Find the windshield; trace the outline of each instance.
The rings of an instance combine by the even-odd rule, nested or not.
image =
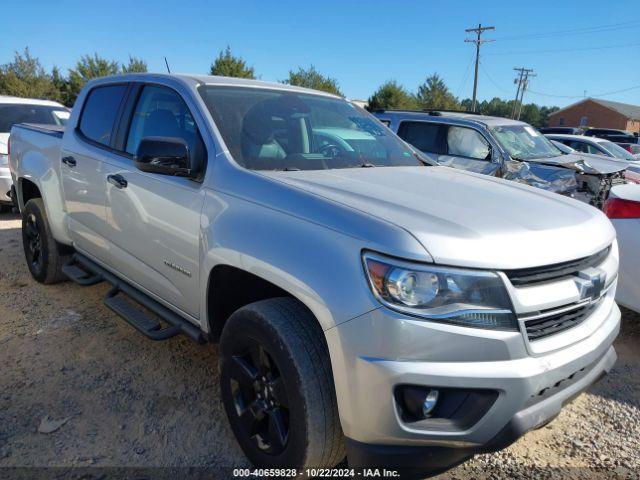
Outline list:
[[[561,155],[561,151],[539,132],[529,125],[514,125],[510,126],[494,126],[490,128],[499,143],[513,159],[522,160],[528,160],[555,157]]]
[[[409,147],[372,116],[345,100],[311,94],[246,87],[202,86],[200,92],[225,142],[235,160],[244,167],[256,170],[306,170],[382,166],[415,166],[424,165]]]
[[[12,125],[20,123],[29,123],[59,125],[65,125],[70,115],[69,111],[62,107],[22,104],[0,104],[0,132],[5,133],[10,132]]]
[[[629,152],[615,143],[608,141],[602,141],[597,144],[604,149],[616,158],[634,161],[637,159]]]

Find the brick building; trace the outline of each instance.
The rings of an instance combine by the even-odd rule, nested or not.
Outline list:
[[[625,130],[633,132],[640,132],[640,106],[633,105],[598,99],[588,98],[563,108],[549,115],[549,126],[565,126],[574,127],[578,126],[616,129]]]

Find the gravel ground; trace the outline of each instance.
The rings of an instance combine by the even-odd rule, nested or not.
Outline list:
[[[0,360],[0,479],[11,473],[20,478],[66,478],[70,467],[84,467],[82,478],[113,478],[104,467],[137,467],[151,473],[150,478],[180,478],[196,472],[220,472],[218,478],[230,477],[228,468],[248,466],[235,441],[223,413],[219,398],[216,346],[200,346],[180,336],[165,342],[150,342],[104,307],[101,300],[107,289],[105,285],[84,288],[71,283],[43,286],[32,280],[23,261],[18,216],[2,214],[0,221]],[[479,456],[437,478],[447,479],[486,478],[640,478],[640,316],[629,311],[623,311],[623,332],[615,344],[620,358],[611,374],[567,407],[552,424],[528,434],[503,452]],[[47,467],[51,470],[30,470],[25,467]],[[170,466],[182,469],[168,474]]]

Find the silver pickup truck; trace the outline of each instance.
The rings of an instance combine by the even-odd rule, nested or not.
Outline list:
[[[336,96],[280,84],[218,77],[139,74],[91,80],[80,94],[66,128],[21,124],[12,129],[10,166],[23,221],[24,248],[29,270],[37,281],[50,283],[68,278],[84,286],[106,281],[111,287],[103,302],[149,338],[160,341],[182,333],[199,342],[220,341],[221,398],[237,440],[251,462],[262,467],[332,467],[347,457],[351,466],[444,469],[477,453],[502,449],[528,431],[551,421],[565,404],[607,372],[617,359],[612,343],[619,331],[620,313],[614,301],[619,252],[611,223],[595,208],[546,191],[466,171],[434,165],[363,110]]]

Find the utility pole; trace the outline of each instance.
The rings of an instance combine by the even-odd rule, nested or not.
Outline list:
[[[474,43],[476,47],[475,71],[473,92],[472,107],[472,111],[476,112],[477,96],[478,70],[479,65],[480,49],[481,44],[494,41],[495,40],[482,40],[481,36],[484,31],[491,30],[495,30],[495,26],[491,26],[483,27],[480,23],[477,28],[470,28],[465,30],[465,32],[470,33],[476,33],[476,39],[465,39],[465,42],[470,43]]]
[[[514,83],[517,83],[517,90],[512,110],[511,118],[514,119],[516,114],[517,106],[524,73],[524,68],[514,68],[515,71],[519,71],[519,77],[516,79],[514,79]]]
[[[522,68],[514,68],[515,71],[519,72],[519,78],[513,81],[516,83],[517,81],[518,86],[516,94],[515,101],[512,111],[512,118],[519,119],[520,117],[522,105],[522,100],[526,89],[528,85],[528,78],[537,76],[533,73],[533,69],[521,67]]]
[[[530,77],[534,77],[537,75],[532,73],[534,71],[530,69],[525,71],[524,77],[522,83],[519,106],[518,111],[517,118],[515,119],[519,120],[520,118],[521,113],[523,104],[523,99],[525,91],[528,86]]]

